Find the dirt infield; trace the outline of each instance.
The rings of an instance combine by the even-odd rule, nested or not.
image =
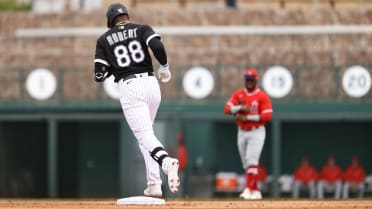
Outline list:
[[[120,206],[116,205],[116,200],[103,200],[105,201],[97,200],[24,200],[0,199],[0,208],[27,209],[34,209],[38,208],[49,209],[73,209],[77,208],[102,209],[116,209],[120,208],[131,209],[147,208],[160,209],[223,209],[227,208],[230,209],[239,209],[243,208],[252,209],[292,209],[290,208],[302,209],[372,209],[372,200],[342,200],[338,201],[334,200],[325,200],[327,201],[315,200],[312,201],[308,200],[267,200],[253,201],[231,200],[217,200],[213,201],[207,200],[203,201],[197,200],[167,200],[165,205],[130,205]]]

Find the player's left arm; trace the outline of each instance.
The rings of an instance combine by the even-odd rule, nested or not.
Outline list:
[[[272,118],[272,113],[273,111],[271,102],[269,96],[265,94],[264,93],[261,101],[263,102],[259,105],[261,106],[260,110],[261,110],[259,114],[260,118],[260,121],[267,122],[271,120]]]
[[[94,78],[96,82],[102,82],[108,77],[112,74],[110,69],[110,65],[108,61],[105,58],[103,45],[97,40],[95,57],[94,62]]]

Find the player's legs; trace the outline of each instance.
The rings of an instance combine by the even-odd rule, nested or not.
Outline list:
[[[258,187],[258,166],[260,157],[264,144],[266,134],[264,125],[254,130],[247,132],[245,132],[245,137],[247,141],[245,154],[246,170],[246,187],[250,190],[252,191],[252,195],[251,199],[261,199],[262,197]]]
[[[266,134],[265,128],[264,126],[260,126],[260,127],[254,130],[247,133],[248,145],[247,143],[246,150],[246,154],[245,158],[248,166],[254,165],[258,165],[262,150],[264,145]]]
[[[321,181],[318,182],[317,187],[317,191],[318,197],[319,199],[323,199],[324,197],[324,192],[325,182],[321,180]]]
[[[343,193],[342,191],[343,195],[344,200],[345,199],[349,198],[350,183],[346,182],[343,184]]]
[[[315,198],[316,196],[316,185],[315,181],[312,181],[308,183],[309,193],[310,198]]]
[[[246,180],[252,180],[251,185],[253,190],[258,190],[257,179],[258,181],[258,167],[259,161],[264,144],[266,134],[265,130],[266,129],[262,126],[257,129],[249,132],[247,134],[247,142],[245,160],[247,165],[247,169],[248,179]]]
[[[152,89],[152,93],[146,95],[148,106],[149,104],[149,109],[150,117],[153,124],[161,101],[161,94],[159,84],[156,78],[154,77],[147,77],[147,78],[148,90],[147,92],[151,92]],[[167,174],[168,178],[168,185],[171,191],[174,192],[178,191],[180,184],[180,180],[178,174],[179,162],[177,159],[169,157],[165,157],[163,163],[160,163],[165,174]],[[156,152],[152,154],[156,155]]]
[[[119,85],[120,99],[121,104],[125,118],[134,135],[143,148],[149,152],[151,152],[156,148],[160,147],[163,148],[163,146],[160,142],[156,137],[153,130],[153,122],[150,113],[148,102],[148,96],[152,91],[149,93],[146,92],[149,91],[146,86],[147,85],[146,81],[141,78],[135,78],[129,81],[119,81]],[[157,93],[156,88],[154,91],[155,95]]]
[[[179,186],[178,171],[178,160],[174,159],[167,159],[169,154],[165,151],[163,146],[156,137],[153,130],[153,120],[156,114],[150,114],[150,106],[153,107],[155,103],[156,111],[160,101],[160,90],[153,87],[150,77],[136,78],[128,82],[119,81],[120,100],[125,118],[126,118],[127,122],[138,142],[144,151],[143,154],[149,153],[152,158],[161,166],[165,172],[172,175],[168,175],[168,180],[172,177],[176,184],[176,188],[178,189],[177,182]],[[163,164],[163,160],[167,162]],[[151,161],[147,162],[151,164]],[[172,172],[168,172],[169,169]],[[151,77],[155,79],[157,78]]]
[[[334,187],[335,191],[334,198],[336,199],[340,199],[341,195],[342,185],[342,181],[337,181],[336,183],[335,181]]]
[[[140,150],[143,156],[145,164],[146,173],[146,177],[148,189],[149,189],[145,195],[150,196],[162,196],[161,186],[162,184],[159,167],[158,163],[150,156],[148,151],[141,145],[140,146]]]
[[[292,193],[292,198],[299,198],[300,189],[302,185],[303,184],[299,181],[295,181],[293,182]]]
[[[145,195],[150,194],[149,196],[156,196],[159,192],[161,197],[161,187],[162,181],[161,179],[159,166],[157,162],[152,158],[148,151],[143,148],[143,146],[139,146],[141,147],[141,151],[144,157],[146,166],[147,180],[147,184],[148,188],[145,191]],[[160,104],[160,90],[156,92],[157,88],[153,88],[154,92],[153,96],[149,103],[149,107],[150,117],[153,125],[154,123],[157,111]]]
[[[358,198],[363,198],[364,196],[365,188],[365,184],[363,183],[361,183],[357,186]]]
[[[246,169],[248,165],[247,166],[246,155],[247,145],[246,132],[242,130],[240,128],[238,129],[237,140],[238,150],[242,164],[244,170]]]
[[[248,132],[241,130],[239,127],[238,131],[237,138],[237,144],[240,157],[242,164],[244,170],[246,170],[248,166],[247,165],[246,158],[247,142],[246,133]],[[251,195],[251,193],[250,189],[246,187],[243,191],[239,196],[240,198],[249,199],[250,199]]]

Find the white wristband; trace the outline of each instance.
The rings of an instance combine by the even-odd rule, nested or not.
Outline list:
[[[260,117],[257,113],[257,115],[247,115],[246,119],[249,121],[253,121],[258,122],[260,121]]]
[[[233,115],[234,114],[241,110],[241,105],[235,105],[230,107],[230,111]]]

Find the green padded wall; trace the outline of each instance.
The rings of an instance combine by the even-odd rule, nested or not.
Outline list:
[[[29,122],[31,121],[19,121],[15,122],[1,122],[1,134],[0,139],[2,147],[0,148],[0,152],[4,152],[5,158],[7,162],[2,166],[0,166],[4,173],[3,178],[4,185],[3,186],[3,196],[8,197],[42,197],[46,196],[47,190],[46,161],[47,134],[47,123],[43,121]],[[13,186],[10,185],[14,182]]]
[[[59,169],[59,190],[61,197],[111,197],[118,194],[118,152],[119,124],[115,122],[62,122],[59,127],[59,162],[61,163]]]
[[[372,173],[372,166],[370,163],[370,159],[372,159],[372,154],[371,150],[372,146],[372,122],[315,122],[283,122],[282,127],[282,171],[286,173],[291,173],[299,163],[302,156],[308,156],[312,164],[319,170],[331,154],[335,156],[337,161],[344,169],[348,166],[352,156],[355,155],[359,156],[361,163],[365,166],[368,173]]]

